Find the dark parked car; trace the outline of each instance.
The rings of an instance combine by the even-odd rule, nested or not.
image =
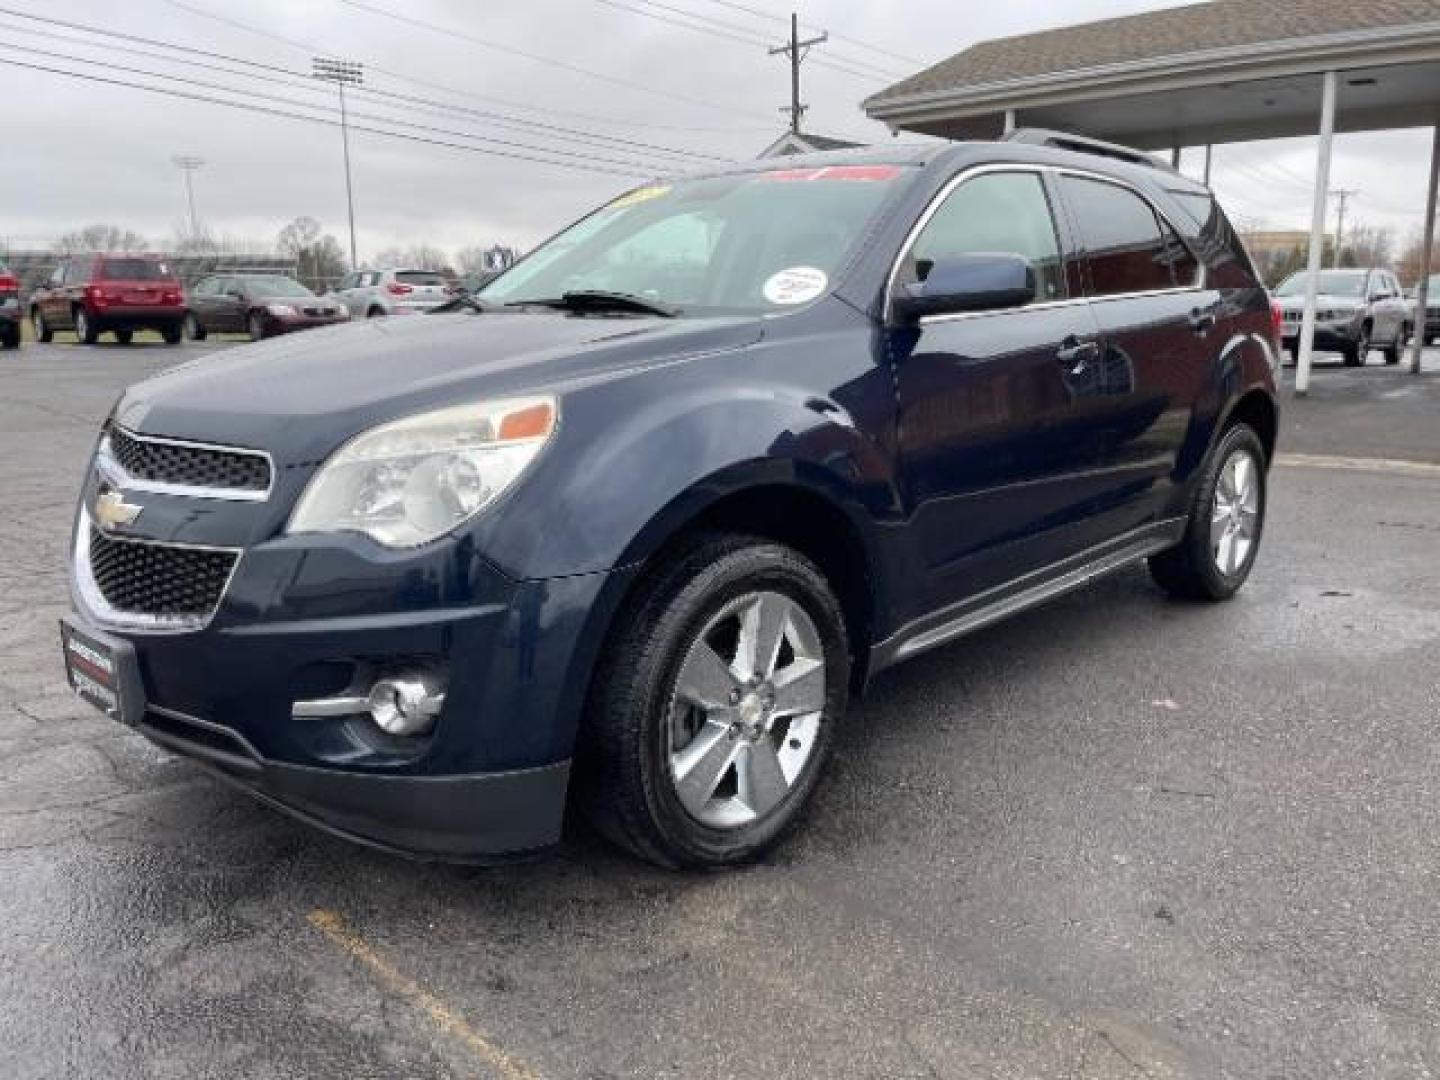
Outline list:
[[[19,279],[4,264],[0,264],[0,348],[9,349],[18,348],[21,341],[21,307],[19,297]]]
[[[337,301],[322,299],[301,283],[283,275],[232,274],[208,276],[198,281],[189,293],[189,307],[184,320],[185,335],[192,340],[203,340],[210,332],[246,332],[253,341],[292,331],[348,321],[350,316],[345,306]]]
[[[1165,591],[1206,601],[1228,599],[1248,577],[1260,542],[1276,425],[1277,320],[1240,244],[1208,190],[1164,167],[1053,147],[1037,134],[1006,142],[881,149],[740,166],[632,190],[559,235],[448,315],[356,323],[336,333],[256,345],[171,371],[127,390],[106,422],[76,516],[64,654],[76,689],[126,724],[273,804],[348,837],[426,857],[482,860],[556,842],[568,797],[617,842],[664,865],[716,866],[756,857],[793,825],[814,789],[850,697],[882,669],[1143,558]]]
[[[1386,364],[1397,364],[1413,329],[1411,304],[1403,297],[1399,283],[1391,272],[1382,268],[1344,268],[1319,271],[1314,349],[1340,352],[1346,366],[1363,366],[1372,348],[1382,348]],[[1290,275],[1274,291],[1282,310],[1284,343],[1293,360],[1298,354],[1298,344],[1309,274],[1303,271]]]
[[[136,330],[157,330],[168,344],[179,344],[184,307],[182,286],[166,261],[154,255],[73,255],[62,260],[44,286],[31,295],[30,312],[37,341],[50,342],[56,330],[73,330],[81,343],[93,344],[103,332],[111,331],[121,344],[129,344]]]

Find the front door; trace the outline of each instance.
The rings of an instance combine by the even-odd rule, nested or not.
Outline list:
[[[925,317],[918,325],[889,331],[899,399],[898,437],[919,589],[911,616],[955,602],[1081,551],[1094,533],[1092,519],[1105,493],[1103,433],[1079,422],[1083,389],[1100,354],[1093,314],[1078,288],[1078,274],[1067,263],[1052,207],[1052,190],[1041,170],[1006,167],[965,177],[933,209],[897,268],[896,285],[924,278],[936,257],[969,253],[1014,253],[1028,258],[1036,270],[1037,296],[1028,306],[997,311]]]

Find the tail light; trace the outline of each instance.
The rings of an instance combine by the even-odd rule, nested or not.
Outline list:
[[[1283,337],[1284,319],[1282,306],[1276,299],[1270,298],[1270,307],[1272,339],[1277,355],[1283,350]]]
[[[107,298],[104,291],[100,286],[91,284],[84,286],[83,293],[86,301],[95,304],[104,304]]]
[[[13,274],[6,272],[0,272],[0,296],[6,296],[17,294],[19,290],[19,279]]]
[[[393,295],[405,295],[413,292],[413,287],[407,284],[395,283],[391,283],[386,286],[388,292]]]
[[[176,289],[168,289],[162,295],[162,303],[170,305],[178,305],[183,302],[180,290]]]

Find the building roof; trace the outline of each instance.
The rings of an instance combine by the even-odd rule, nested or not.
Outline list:
[[[1344,74],[1337,104],[1337,131],[1354,131],[1430,125],[1440,109],[1440,0],[1213,0],[1201,3],[979,43],[884,90],[865,101],[865,112],[893,127],[953,139],[999,137],[1009,114],[1018,125],[1077,132],[1146,149],[1312,134],[1318,125],[1320,75],[1331,70]]]
[[[797,133],[786,131],[783,135],[768,146],[757,157],[762,158],[827,151],[860,148],[862,144],[847,140],[805,132]]]
[[[1213,0],[1206,2],[982,42],[889,87],[865,101],[867,111],[886,102],[920,94],[1117,64],[1142,62],[1210,50],[1322,37],[1333,34],[1440,21],[1440,0]]]

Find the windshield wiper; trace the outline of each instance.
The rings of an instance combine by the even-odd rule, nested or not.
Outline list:
[[[530,299],[510,302],[505,306],[545,306],[581,312],[590,311],[615,311],[644,313],[669,318],[677,317],[682,310],[669,304],[632,293],[602,290],[571,290],[556,298]]]
[[[483,313],[495,311],[496,307],[468,293],[461,293],[450,300],[429,309],[429,314],[438,314],[455,312],[463,308],[468,308],[478,313]]]

